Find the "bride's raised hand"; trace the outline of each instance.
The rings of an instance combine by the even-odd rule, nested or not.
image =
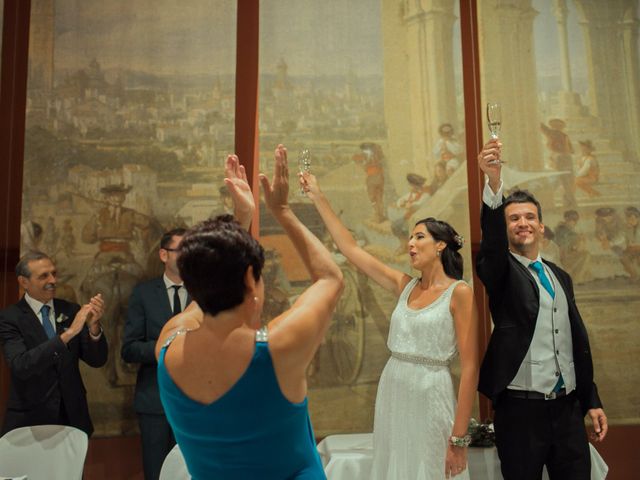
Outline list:
[[[264,174],[260,174],[260,181],[262,185],[265,197],[265,203],[270,210],[275,213],[280,210],[288,208],[289,174],[286,148],[280,143],[275,150],[275,159],[274,172],[271,183]]]
[[[314,200],[320,195],[322,194],[316,176],[308,172],[303,172],[299,173],[298,172],[299,180],[302,189],[309,199]]]

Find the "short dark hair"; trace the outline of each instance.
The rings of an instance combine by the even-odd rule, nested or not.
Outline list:
[[[174,236],[184,236],[187,230],[184,228],[175,228],[168,231],[163,234],[160,241],[160,248],[165,249],[169,246]]]
[[[241,304],[245,294],[244,276],[249,266],[253,268],[253,277],[257,282],[260,278],[265,259],[263,247],[230,215],[221,215],[199,223],[188,230],[183,237],[180,248],[181,252],[177,262],[181,277],[188,292],[204,312],[213,315]]]
[[[418,221],[415,225],[423,224],[434,240],[445,242],[446,246],[441,253],[441,260],[446,275],[455,279],[462,279],[463,271],[463,259],[459,251],[463,244],[463,239],[449,223],[430,217]]]
[[[35,250],[31,250],[24,254],[20,259],[15,268],[15,272],[17,277],[22,276],[30,279],[31,273],[28,265],[31,261],[35,261],[43,259],[48,259],[52,261],[50,257],[43,252]]]
[[[567,221],[576,221],[576,223],[579,219],[579,213],[575,210],[568,210],[563,213],[563,218]]]
[[[526,190],[516,189],[509,194],[506,198],[504,204],[505,210],[507,206],[514,203],[532,203],[536,206],[537,210],[538,216],[539,221],[542,221],[542,210],[540,204],[533,194]]]

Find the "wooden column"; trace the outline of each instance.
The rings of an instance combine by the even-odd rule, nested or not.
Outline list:
[[[482,123],[484,116],[481,102],[478,25],[477,18],[477,6],[475,0],[461,0],[460,5],[461,37],[463,69],[463,82],[465,113],[465,136],[467,159],[468,200],[469,205],[472,259],[473,265],[473,284],[481,327],[479,340],[481,360],[491,333],[491,321],[487,296],[483,285],[477,275],[475,268],[475,262],[480,248],[481,232],[480,224],[481,196],[484,185],[484,179],[479,169],[476,157],[483,143],[482,137],[483,133]],[[491,406],[489,400],[480,394],[479,403],[480,416],[482,421],[492,416]]]
[[[0,279],[0,309],[10,305],[18,299],[18,287],[15,276],[14,269],[19,259],[24,141],[29,30],[30,0],[5,0],[3,17],[0,98]],[[9,373],[4,361],[4,357],[0,355],[0,423],[4,415],[9,385]]]
[[[259,45],[259,0],[243,0],[237,2],[237,29],[235,115],[235,151],[246,170],[257,205],[260,197],[258,177],[258,131]],[[259,234],[259,213],[257,208],[251,227],[251,232],[256,238]]]

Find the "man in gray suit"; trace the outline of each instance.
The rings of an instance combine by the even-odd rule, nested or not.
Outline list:
[[[144,473],[145,480],[157,480],[165,457],[175,444],[173,433],[167,420],[160,400],[156,374],[157,364],[154,353],[155,344],[162,328],[171,317],[181,312],[189,302],[189,297],[183,285],[176,262],[179,254],[178,248],[185,229],[174,229],[164,234],[160,243],[159,256],[165,267],[163,276],[138,284],[133,291],[129,301],[127,316],[124,330],[121,356],[125,362],[140,363],[135,390],[134,407],[138,416],[141,435]]]

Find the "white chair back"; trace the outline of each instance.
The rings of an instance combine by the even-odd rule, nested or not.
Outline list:
[[[189,473],[183,456],[177,443],[167,455],[163,463],[159,478],[159,480],[191,480],[191,477]]]
[[[73,427],[57,425],[40,425],[36,426],[18,428],[6,433],[0,440],[0,478],[28,478],[28,480],[39,480],[60,479],[81,480],[88,444],[88,438],[85,432]]]

